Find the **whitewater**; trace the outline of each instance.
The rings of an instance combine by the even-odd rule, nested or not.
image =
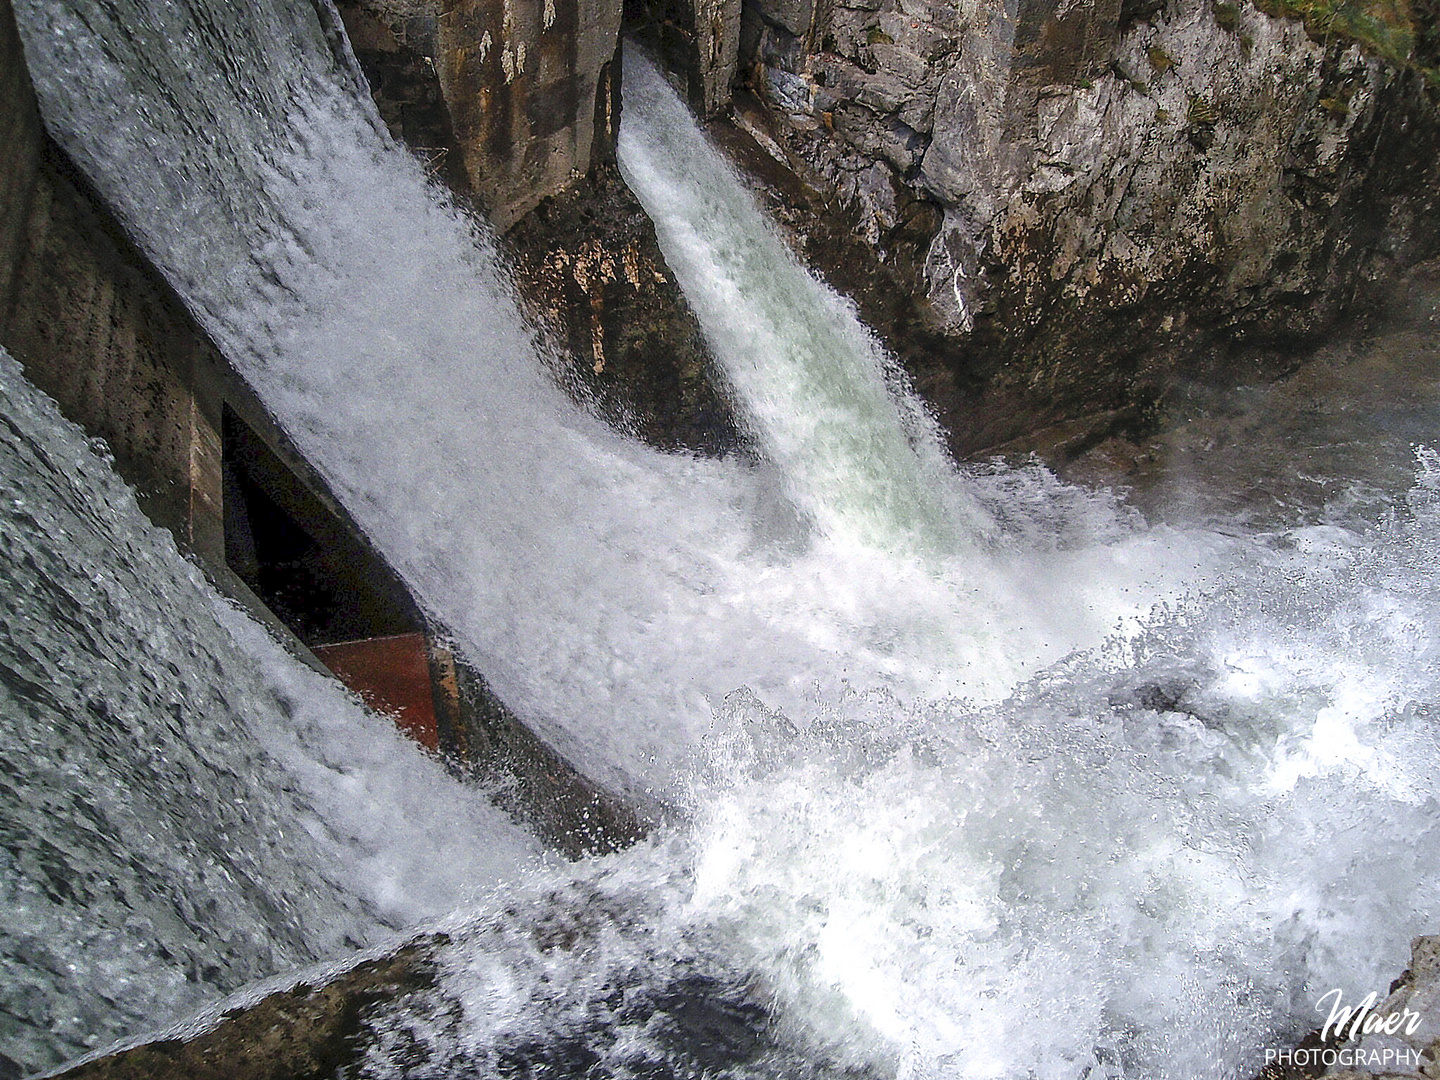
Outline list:
[[[25,985],[85,1010],[61,1040],[21,1024],[10,1037],[35,1062],[162,1021],[220,991],[460,911],[441,982],[464,1012],[460,1030],[430,1034],[457,1055],[559,1029],[613,967],[652,971],[694,955],[743,978],[779,1042],[834,1070],[906,1077],[1232,1077],[1254,1072],[1264,1048],[1309,1030],[1320,994],[1383,988],[1436,915],[1435,744],[1437,462],[1422,450],[1413,487],[1389,492],[1381,508],[1266,532],[1149,524],[1111,496],[1064,485],[1040,467],[957,470],[900,374],[846,305],[804,272],[653,70],[627,65],[621,162],[710,341],[761,460],[706,461],[655,452],[607,429],[555,385],[485,228],[455,209],[381,128],[342,43],[336,52],[311,4],[143,6],[24,2],[16,8],[48,124],[353,514],[510,707],[583,769],[676,821],[630,852],[564,869],[544,862],[533,842],[207,593],[196,572],[146,526],[91,449],[6,368],[7,422],[24,454],[6,475],[36,478],[75,515],[116,514],[125,531],[16,523],[6,568],[53,558],[79,579],[125,573],[133,583],[111,605],[142,627],[177,625],[178,702],[252,685],[232,724],[199,727],[171,753],[151,753],[155,723],[190,729],[129,676],[97,686],[88,671],[146,671],[156,654],[39,612],[34,625],[71,643],[74,698],[54,705],[54,747],[8,747],[16,761],[64,757],[91,696],[134,721],[103,744],[109,757],[161,760],[160,768],[72,769],[66,783],[124,806],[225,792],[264,807],[270,826],[201,822],[145,838],[25,812],[53,782],[42,769],[17,784],[5,821],[12,853],[88,835],[84,858],[111,875],[138,858],[167,868],[112,902],[81,894],[45,902],[109,938],[81,955],[126,957],[136,993],[119,1013],[102,968],[61,975],[10,950]],[[643,912],[649,939],[618,932],[567,964],[564,991],[538,988],[545,965],[486,897],[499,881],[525,879],[533,898],[566,890],[607,912]],[[446,849],[415,846],[443,802],[468,808]],[[162,951],[147,907],[158,895],[180,912]],[[212,947],[210,927],[230,918],[247,928],[244,947]],[[42,940],[58,917],[44,908],[6,940]],[[6,883],[40,889],[40,871],[12,857]],[[333,760],[340,746],[365,747],[362,766]],[[44,594],[11,568],[6,591]]]

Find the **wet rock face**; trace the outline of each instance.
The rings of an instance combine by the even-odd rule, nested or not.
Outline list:
[[[710,375],[715,368],[702,334],[660,252],[651,223],[612,165],[605,165],[561,195],[546,200],[502,238],[531,311],[549,335],[558,376],[611,423],[660,448],[718,455],[739,449],[741,441],[734,412]]]
[[[736,76],[741,32],[742,0],[624,0],[626,30],[658,57],[662,66],[682,78],[690,108],[703,117],[713,116],[728,103],[732,84]]]
[[[380,114],[394,137],[428,160],[433,173],[457,189],[470,190],[465,159],[457,144],[449,107],[441,90],[435,67],[439,50],[439,22],[429,3],[419,3],[400,9],[360,0],[348,0],[337,5],[350,44],[370,85]]]
[[[715,369],[702,334],[659,250],[652,226],[614,166],[614,140],[619,119],[618,2],[587,14],[589,0],[547,0],[506,6],[495,19],[479,5],[436,0],[347,0],[339,6],[349,38],[390,132],[429,162],[433,173],[465,202],[478,202],[498,232],[528,311],[548,336],[557,377],[612,424],[662,449],[719,455],[739,449],[742,442],[732,409],[709,375]],[[705,86],[727,88],[734,65],[733,46],[727,72],[706,77]],[[466,79],[484,76],[481,53],[494,62],[487,85],[470,86]],[[732,44],[738,37],[738,0],[734,3]]]
[[[1440,119],[1420,80],[1344,43],[1317,44],[1299,21],[1272,17],[1250,6],[1198,0],[1081,4],[840,0],[826,7],[797,0],[750,0],[740,61],[765,105],[768,134],[829,203],[843,207],[881,261],[902,272],[946,343],[945,359],[913,374],[952,388],[933,402],[944,418],[973,416],[954,441],[961,452],[997,445],[1024,432],[1086,416],[1134,415],[1162,395],[1177,369],[1229,379],[1274,375],[1286,368],[1288,349],[1326,329],[1349,304],[1377,291],[1399,270],[1435,252],[1439,236],[1434,218]],[[914,271],[895,263],[888,243],[917,201],[934,204],[940,219]]]
[[[613,158],[618,106],[620,3],[614,0],[349,0],[339,6],[350,40],[392,133],[434,160],[445,180],[476,195],[497,228],[504,230],[548,196],[563,191],[595,165]]]
[[[823,0],[628,0],[626,26],[687,83],[692,106],[707,115],[726,105],[735,73],[757,93],[730,102],[737,121],[792,178],[772,184],[772,200],[815,268],[855,301],[909,370],[962,456],[1041,441],[1083,450],[1112,435],[1142,434],[1181,376],[1224,383],[1276,378],[1343,313],[1382,293],[1397,272],[1440,251],[1440,218],[1434,212],[1440,115],[1419,79],[1340,41],[1319,45],[1301,21],[1217,0]],[[522,289],[553,332],[567,377],[610,418],[659,446],[720,453],[738,443],[732,417],[706,375],[705,350],[634,206],[613,179],[581,179],[610,161],[618,112],[618,10],[546,1],[496,6],[488,0],[347,0],[346,23],[388,121],[458,190],[475,196],[501,231],[512,233]],[[1414,56],[1440,55],[1420,11]]]
[[[443,934],[421,937],[386,957],[364,961],[315,988],[304,983],[226,1012],[213,1027],[187,1040],[161,1040],[109,1055],[59,1074],[75,1080],[230,1080],[320,1080],[331,1077],[528,1077],[558,1080],[627,1077],[678,1080],[707,1076],[866,1080],[866,1074],[836,1067],[821,1048],[792,1047],[779,1036],[761,986],[713,955],[714,947],[661,924],[661,912],[629,890],[576,882],[539,895],[522,896],[502,911]]]
[[[188,1080],[231,1080],[242,1076],[255,1080],[319,1080],[336,1075],[358,1057],[363,1015],[383,1002],[406,997],[433,987],[434,973],[430,955],[445,939],[436,938],[409,945],[390,956],[363,962],[319,988],[302,983],[292,989],[267,996],[249,1008],[232,1010],[217,1026],[189,1040],[170,1039],[151,1042],[67,1070],[60,1075],[77,1080],[161,1080],[184,1077]]]
[[[471,182],[501,231],[548,196],[563,190],[595,164],[612,156],[618,107],[620,4],[614,0],[542,0],[523,4],[503,0],[440,0],[437,70]]]
[[[1440,404],[1440,264],[1431,261],[1404,275],[1393,308],[1331,333],[1295,372],[1267,384],[1236,387],[1193,386],[1177,389],[1153,433],[1139,440],[1106,439],[1085,452],[1067,454],[1064,447],[1034,447],[1068,481],[1126,492],[1126,501],[1151,517],[1209,525],[1241,522],[1253,533],[1313,524],[1355,524],[1383,512],[1384,492],[1403,492],[1413,483],[1416,467],[1415,444],[1430,439]]]
[[[788,1080],[867,1079],[859,1070],[838,1068],[823,1047],[799,1045],[784,1036],[767,1005],[768,993],[756,980],[723,959],[706,929],[683,929],[668,921],[662,908],[623,880],[623,872],[615,879],[566,883],[538,895],[520,896],[496,916],[475,921],[429,952],[436,978],[432,987],[420,987],[364,1010],[353,1076],[500,1077],[590,1080],[625,1077],[676,1080],[704,1077],[784,1078]]]

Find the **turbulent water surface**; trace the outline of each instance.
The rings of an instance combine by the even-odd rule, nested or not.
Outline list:
[[[797,266],[659,79],[631,64],[622,162],[719,357],[764,465],[660,455],[606,430],[554,386],[484,232],[450,206],[384,132],[312,3],[132,5],[118,0],[20,0],[17,10],[48,122],[353,512],[509,703],[585,768],[632,794],[677,805],[683,822],[629,853],[536,877],[501,909],[472,894],[534,862],[529,841],[370,722],[203,589],[173,550],[139,525],[105,469],[5,367],[16,528],[5,533],[4,569],[31,620],[9,619],[22,705],[7,704],[7,753],[26,765],[3,804],[8,888],[42,897],[2,925],[18,992],[4,1052],[32,1063],[165,1018],[217,991],[457,906],[434,1013],[378,1017],[368,1075],[400,1074],[421,1044],[434,1059],[637,1073],[658,1060],[746,1076],[852,1073],[910,1077],[1233,1077],[1254,1069],[1265,1046],[1315,1026],[1313,1003],[1325,990],[1382,988],[1436,915],[1435,753],[1437,460],[1422,452],[1414,480],[1345,504],[1319,523],[1248,529],[1150,526],[1109,497],[1062,485],[1041,468],[956,470],[930,424],[854,314]],[[112,643],[93,600],[37,600],[112,588],[133,631]],[[60,647],[73,691],[53,695],[31,666]],[[47,526],[56,505],[71,519],[122,514],[125,529]],[[91,826],[94,804],[164,827]],[[751,1033],[711,1061],[695,1044],[732,1029]],[[73,791],[66,813],[34,810]]]

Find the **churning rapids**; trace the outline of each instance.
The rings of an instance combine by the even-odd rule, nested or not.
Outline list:
[[[402,1075],[385,1047],[511,1076],[517,1047],[569,1047],[528,1059],[592,1076],[1235,1077],[1255,1072],[1264,1051],[1315,1026],[1314,1001],[1334,986],[1359,997],[1403,968],[1411,935],[1437,929],[1440,459],[1420,449],[1412,485],[1329,505],[1282,529],[1149,525],[1109,497],[1063,485],[1039,468],[956,470],[922,409],[851,311],[796,264],[655,73],[628,65],[621,161],[718,356],[763,464],[661,455],[603,427],[555,385],[484,231],[451,207],[380,126],[326,1],[19,0],[16,10],[48,125],[375,540],[514,710],[582,767],[673,821],[627,853],[565,865],[222,601],[140,513],[101,455],[0,357],[0,566],[6,597],[1,649],[0,1053],[35,1069],[163,1024],[245,985],[441,923],[450,933],[431,1014],[377,1016],[365,1076]],[[677,1044],[675,1017],[712,989],[726,1020],[753,1033],[720,1049]],[[530,928],[559,920],[572,947],[542,949]]]

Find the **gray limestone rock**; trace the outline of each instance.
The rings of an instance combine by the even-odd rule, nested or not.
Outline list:
[[[810,29],[815,7],[813,0],[752,0],[751,6],[768,23],[781,27],[797,37],[802,37],[808,33]]]
[[[935,329],[954,346],[951,377],[977,386],[991,377],[1011,381],[1056,423],[1075,410],[1106,411],[1156,400],[1181,364],[1222,342],[1282,350],[1320,332],[1376,284],[1440,250],[1440,218],[1433,213],[1440,184],[1440,113],[1420,78],[1340,39],[1314,40],[1302,22],[1274,17],[1244,2],[1220,19],[1210,0],[1171,0],[1161,8],[1100,0],[957,0],[869,0],[819,9],[811,35],[761,57],[760,94],[789,126],[788,150],[821,179],[864,237],[884,237],[890,212],[868,169],[889,169],[896,190],[939,206],[939,221],[916,284]]]

